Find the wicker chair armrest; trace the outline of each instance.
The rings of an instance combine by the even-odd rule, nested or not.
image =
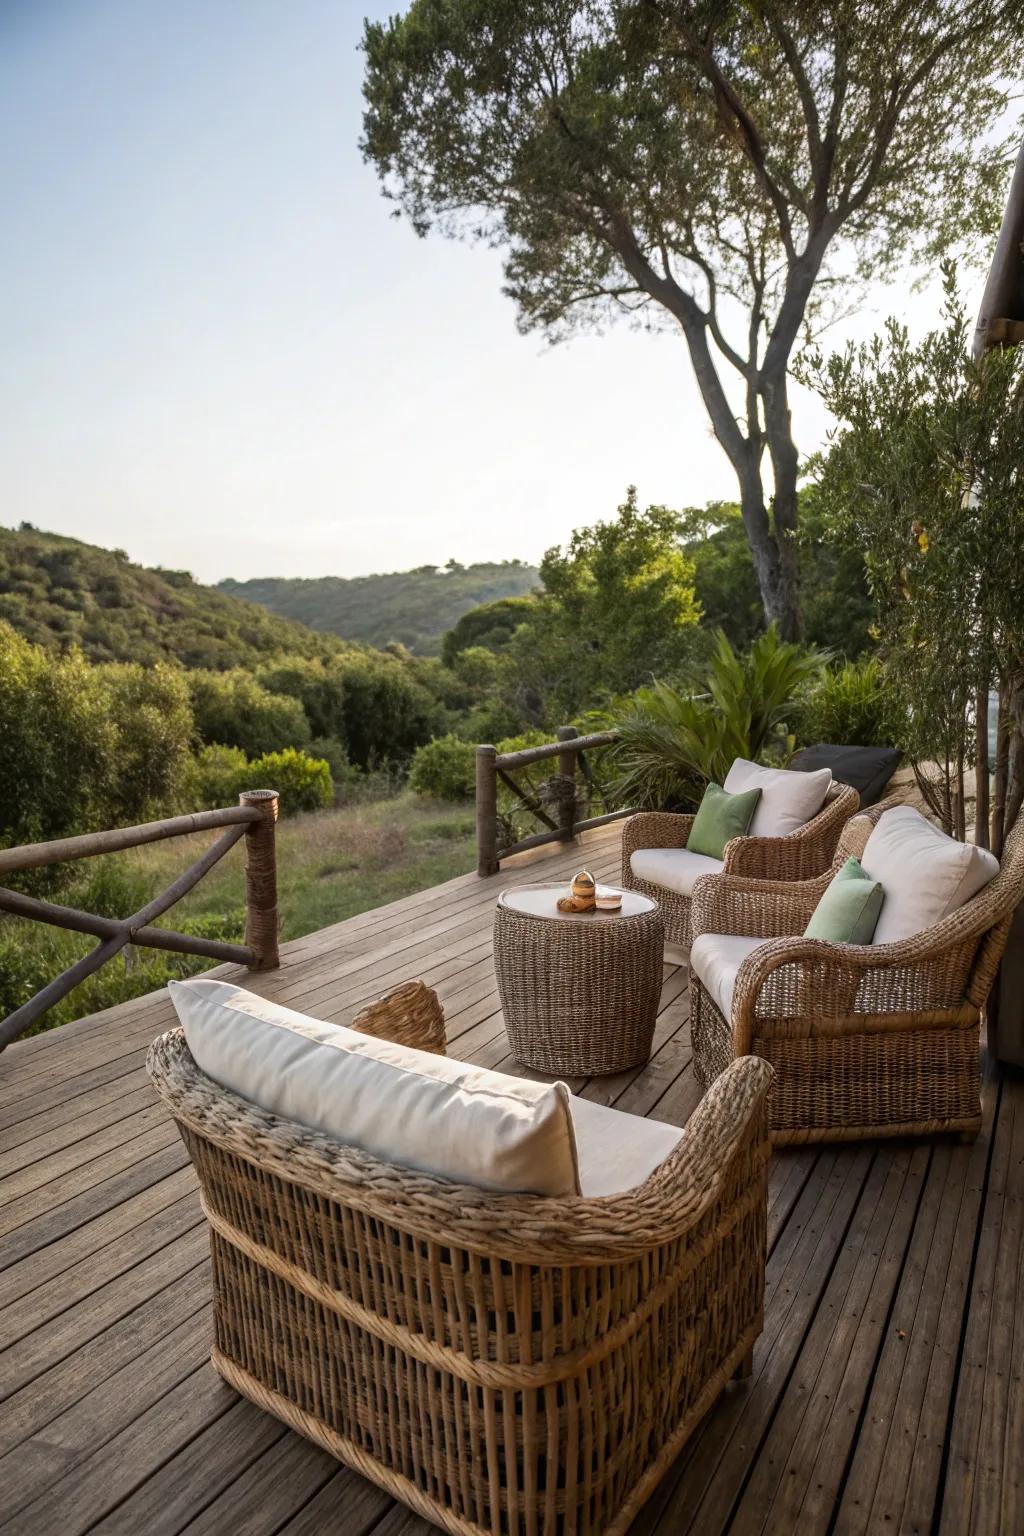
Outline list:
[[[622,841],[623,866],[628,869],[631,854],[638,849],[649,848],[680,849],[686,847],[694,819],[694,815],[663,812],[639,812],[623,820]]]
[[[831,877],[830,873],[812,880],[795,882],[754,879],[728,874],[702,876],[694,882],[691,898],[691,930],[694,939],[705,932],[770,939],[791,937],[803,931]]]
[[[851,786],[841,785],[829,797],[820,811],[810,821],[783,837],[746,836],[732,839],[726,847],[724,857],[725,872],[757,879],[798,881],[817,876],[832,863],[845,823],[859,810],[859,794]]]
[[[356,1031],[385,1040],[436,1054],[446,1055],[446,1037],[443,1006],[435,991],[420,980],[400,984],[364,1007],[353,1019],[350,1027]]]
[[[949,917],[923,933],[892,944],[859,946],[803,937],[774,937],[762,944],[744,960],[738,971],[732,999],[733,1047],[739,1055],[750,1050],[754,1035],[812,1036],[816,1034],[835,1034],[848,1028],[869,1029],[911,1020],[918,1027],[974,1019],[979,1011],[967,994],[980,934],[957,930]],[[862,988],[869,988],[870,1006],[855,1007]]]
[[[775,1073],[769,1062],[749,1054],[734,1061],[711,1085],[685,1126],[680,1143],[641,1188],[645,1194],[671,1201],[673,1237],[696,1226],[720,1201],[738,1156],[752,1155],[757,1168],[764,1169],[770,1150],[766,1099]]]

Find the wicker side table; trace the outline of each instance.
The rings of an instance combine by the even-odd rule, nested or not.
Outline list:
[[[617,1072],[642,1064],[649,1058],[662,980],[664,933],[658,904],[637,892],[625,891],[620,913],[559,914],[556,899],[566,893],[566,885],[523,885],[504,891],[498,899],[494,930],[494,962],[509,1044],[518,1060],[538,1071],[575,1076]]]

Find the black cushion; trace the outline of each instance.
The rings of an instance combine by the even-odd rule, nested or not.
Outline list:
[[[828,768],[832,770],[833,778],[858,790],[862,807],[873,805],[879,800],[902,759],[902,751],[888,747],[847,746],[819,743],[801,750],[794,755],[789,766],[799,771],[812,771]]]

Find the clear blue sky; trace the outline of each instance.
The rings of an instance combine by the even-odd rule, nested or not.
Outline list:
[[[456,559],[534,558],[577,526],[611,515],[627,484],[636,481],[642,501],[683,505],[734,494],[731,471],[710,435],[681,339],[616,329],[557,348],[517,333],[495,254],[436,239],[421,241],[393,218],[359,152],[362,17],[399,7],[330,0],[0,0],[0,523],[22,521],[127,550],[135,561],[190,569],[202,580],[260,575],[359,574]],[[907,290],[875,294],[851,333],[865,334],[890,310],[908,311]],[[826,428],[820,407],[803,398],[795,411],[801,449],[813,450]],[[935,290],[909,303],[912,316],[931,318]]]

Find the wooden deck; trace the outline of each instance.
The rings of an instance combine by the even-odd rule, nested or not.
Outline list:
[[[167,996],[155,994],[11,1047],[0,1059],[0,1528],[10,1533],[249,1536],[425,1536],[428,1526],[232,1392],[206,1364],[210,1319],[207,1241],[191,1172],[176,1132],[148,1085],[143,1064],[147,1043],[173,1021]],[[1024,1085],[990,1076],[985,1085],[985,1129],[976,1143],[881,1144],[805,1149],[777,1155],[771,1170],[766,1320],[751,1381],[731,1385],[634,1527],[671,1536],[766,1532],[1007,1536],[1024,1531]],[[580,864],[579,849],[561,850],[484,882],[469,875],[287,945],[282,969],[246,984],[322,1018],[344,1022],[368,999],[404,977],[424,976],[445,1000],[451,1053],[511,1070],[491,971],[490,928],[495,891],[514,879],[556,878]],[[571,1086],[637,1114],[682,1124],[700,1097],[690,1066],[685,970],[667,966],[654,1055],[641,1071]],[[613,876],[619,862],[617,826],[590,835],[585,856],[600,877]]]

